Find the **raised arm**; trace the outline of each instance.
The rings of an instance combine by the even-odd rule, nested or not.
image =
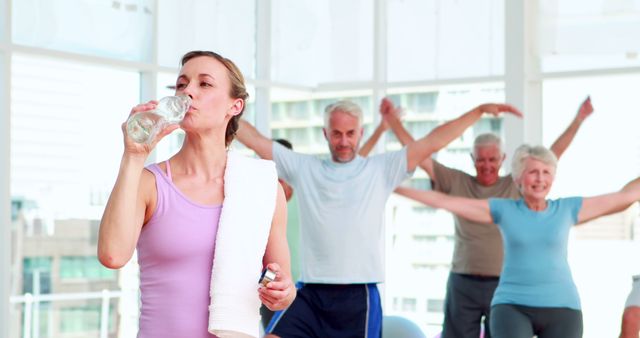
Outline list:
[[[271,228],[265,253],[263,260],[263,267],[267,267],[276,273],[276,278],[265,287],[259,288],[259,296],[262,302],[270,309],[274,311],[286,309],[293,301],[296,295],[296,289],[291,279],[290,260],[290,254],[287,242],[286,232],[287,218],[287,209],[285,196],[282,187],[278,184],[278,192],[276,204],[276,209],[273,216]]]
[[[414,200],[435,208],[439,208],[447,210],[463,218],[479,223],[493,223],[490,211],[488,200],[484,199],[474,199],[448,195],[432,190],[421,190],[405,187],[399,187],[394,191],[401,195]]]
[[[584,198],[582,207],[578,215],[578,224],[583,223],[602,216],[622,211],[629,207],[633,203],[640,200],[640,177],[639,177],[626,184],[620,191],[613,193]]]
[[[559,159],[569,146],[573,140],[583,122],[590,116],[593,111],[593,109],[589,96],[581,104],[575,117],[564,132],[560,135],[552,145],[550,149],[556,156]]]
[[[254,151],[259,156],[264,159],[271,160],[273,159],[273,141],[263,135],[252,125],[243,119],[240,119],[238,131],[236,132],[236,136],[239,141],[246,146]]]
[[[425,136],[418,140],[407,144],[407,164],[408,170],[414,170],[417,165],[428,157],[433,153],[438,151],[444,147],[464,132],[464,130],[473,124],[481,117],[483,113],[488,113],[496,116],[504,112],[510,113],[517,116],[522,116],[518,109],[508,104],[496,104],[490,103],[488,104],[483,104],[455,119],[437,127]],[[390,125],[393,129],[394,127],[390,121]]]
[[[155,180],[152,174],[144,170],[144,163],[149,154],[159,141],[178,127],[177,125],[169,126],[162,130],[150,144],[137,144],[127,135],[126,122],[121,126],[124,138],[124,150],[117,178],[104,211],[100,224],[97,250],[98,258],[103,265],[109,268],[116,269],[121,268],[131,259],[139,237],[143,224],[150,215],[147,211],[155,192]],[[148,103],[138,105],[131,110],[130,116],[138,112],[154,109],[156,105],[156,100]]]
[[[382,115],[382,120],[385,120],[395,135],[402,145],[406,145],[415,141],[414,139],[401,122],[400,118],[400,108],[393,105],[392,101],[388,98],[384,98],[381,103],[380,112]],[[434,179],[433,161],[431,156],[427,156],[419,165],[422,169],[426,171],[430,178]]]
[[[358,154],[363,157],[367,157],[368,155],[375,146],[384,132],[388,129],[388,125],[384,119],[382,119],[378,125],[371,136],[369,138],[363,145],[359,150]]]

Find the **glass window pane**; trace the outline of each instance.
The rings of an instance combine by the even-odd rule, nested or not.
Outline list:
[[[579,106],[586,97],[590,95],[595,112],[584,122],[568,150],[562,157],[553,191],[559,196],[571,194],[592,195],[615,191],[640,172],[640,140],[637,136],[637,127],[640,123],[640,114],[633,113],[632,108],[636,105],[637,90],[640,86],[640,73],[626,75],[552,79],[545,80],[543,84],[543,134],[544,144],[551,144],[573,119]],[[585,184],[585,179],[589,177],[598,177],[599,173],[610,172],[615,168],[615,175],[608,175],[606,180],[594,179]],[[574,175],[578,171],[582,175]]]
[[[504,0],[470,0],[454,1],[440,0],[432,1],[410,0],[390,0],[388,4],[387,63],[389,81],[407,81],[503,75],[504,71]]]
[[[315,86],[319,83],[370,81],[373,75],[373,2],[364,0],[343,1],[339,0],[323,1],[303,0],[272,1],[272,39],[271,74],[273,79],[278,82]]]
[[[22,260],[24,265],[23,272],[23,278],[22,293],[32,293],[47,294],[51,293],[52,257],[27,257]]]
[[[11,193],[15,215],[12,226],[12,270],[16,272],[9,277],[12,293],[11,323],[22,323],[24,318],[39,319],[49,333],[40,336],[58,336],[59,320],[58,311],[60,304],[69,300],[57,300],[50,303],[52,311],[44,312],[45,302],[39,302],[40,315],[32,311],[32,317],[25,316],[24,310],[35,311],[36,303],[27,306],[18,299],[26,292],[33,292],[39,280],[40,292],[60,296],[107,290],[137,290],[135,273],[124,276],[118,272],[100,267],[95,256],[99,221],[117,174],[123,150],[121,125],[127,117],[132,106],[139,102],[140,76],[138,72],[48,58],[13,54],[11,69]],[[137,309],[134,305],[123,310],[122,317],[135,316]],[[11,328],[12,336],[22,337],[22,326],[17,324]],[[90,337],[95,334],[85,332],[76,336]],[[118,284],[123,281],[128,282],[128,288]],[[133,329],[122,327],[125,331]]]
[[[212,50],[235,62],[247,78],[255,78],[256,10],[255,0],[236,0],[232,1],[216,0],[209,1],[189,0],[163,0],[158,2],[158,62],[163,66],[178,67],[181,56],[191,50]]]
[[[40,58],[15,55],[12,64],[12,126],[11,142],[12,196],[31,201],[38,207],[28,216],[42,220],[45,233],[51,234],[54,220],[63,217],[88,217],[99,219],[118,170],[122,149],[122,134],[120,126],[125,120],[132,106],[139,102],[139,77],[138,73]]]
[[[545,72],[640,66],[640,0],[613,1],[605,0],[545,0],[540,2],[540,55],[542,62],[542,68]]]
[[[31,46],[128,60],[143,61],[149,61],[153,38],[152,37],[153,17],[155,10],[154,0],[126,1],[59,0],[49,1],[12,1],[12,24],[13,42]]]

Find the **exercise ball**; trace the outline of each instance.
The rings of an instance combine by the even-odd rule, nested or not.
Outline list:
[[[422,331],[415,323],[408,319],[403,317],[397,316],[383,316],[382,335],[383,338],[427,338]]]

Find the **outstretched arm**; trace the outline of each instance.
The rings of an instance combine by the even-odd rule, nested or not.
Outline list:
[[[276,278],[265,286],[259,288],[259,296],[262,303],[272,310],[282,310],[288,307],[293,301],[296,295],[296,289],[291,279],[290,264],[290,255],[286,237],[287,211],[286,201],[282,187],[278,183],[278,191],[276,205],[266,249],[263,259],[263,266],[270,269],[276,273]]]
[[[590,116],[593,111],[593,109],[589,96],[581,104],[575,117],[564,132],[560,135],[552,145],[550,149],[556,156],[559,159],[569,146],[573,140],[583,122]]]
[[[519,117],[523,115],[519,110],[512,106],[507,104],[496,104],[490,103],[481,105],[464,114],[456,119],[439,126],[425,136],[418,140],[407,144],[407,166],[409,171],[414,170],[417,165],[428,157],[433,153],[438,151],[444,147],[464,132],[464,130],[473,124],[481,117],[483,113],[488,113],[496,116],[504,112],[509,113]],[[394,128],[392,124],[389,125]]]
[[[255,127],[244,120],[240,119],[239,123],[239,127],[236,135],[237,139],[243,144],[258,154],[261,158],[269,160],[273,160],[273,155],[272,140],[266,137],[259,132]]]
[[[488,200],[484,199],[474,199],[452,196],[431,190],[421,190],[405,187],[399,187],[394,191],[401,195],[435,208],[441,208],[449,211],[463,218],[479,223],[493,223],[490,211]]]
[[[627,208],[636,201],[640,200],[640,176],[625,185],[620,191],[613,193],[584,198],[582,207],[578,215],[578,224],[583,223],[602,216],[622,211]]]

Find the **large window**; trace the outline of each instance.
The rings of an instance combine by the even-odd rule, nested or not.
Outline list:
[[[504,0],[469,0],[455,1],[439,0],[431,1],[409,0],[388,0],[388,7],[388,52],[387,57],[388,77],[389,81],[421,81],[435,79],[463,78],[502,75],[504,71]]]
[[[239,67],[245,76],[251,78],[255,77],[256,43],[256,10],[255,0],[236,0],[232,1],[218,0],[163,0],[158,2],[157,28],[158,32],[158,61],[160,65],[178,68],[180,57],[185,53],[191,50],[213,50],[233,60]]]
[[[540,54],[544,71],[550,72],[559,71],[607,68],[640,67],[640,2],[636,0],[620,1],[596,0],[544,0],[539,2],[540,8]]]
[[[19,44],[98,56],[137,61],[150,61],[152,46],[152,31],[155,9],[155,0],[127,1],[58,0],[50,1],[12,1],[12,23],[13,41]]]
[[[373,77],[373,60],[371,56],[373,52],[373,2],[364,0],[353,0],[349,1],[335,0],[326,1],[300,0],[292,1],[273,1],[271,27],[272,37],[271,70],[273,79],[279,82],[311,86],[323,83],[372,81]]]
[[[132,107],[139,102],[140,74],[135,72],[45,57],[17,54],[13,55],[11,73],[11,163],[12,177],[10,189],[15,208],[12,242],[13,273],[11,279],[16,297],[28,293],[57,295],[60,301],[18,298],[12,310],[13,321],[12,336],[19,337],[27,325],[34,331],[40,326],[41,337],[56,336],[58,328],[56,312],[62,300],[84,294],[91,298],[103,290],[121,290],[115,271],[100,266],[96,256],[98,222],[116,176],[122,151],[122,134],[120,127]],[[15,288],[23,284],[22,291]],[[127,310],[135,312],[135,307]]]

